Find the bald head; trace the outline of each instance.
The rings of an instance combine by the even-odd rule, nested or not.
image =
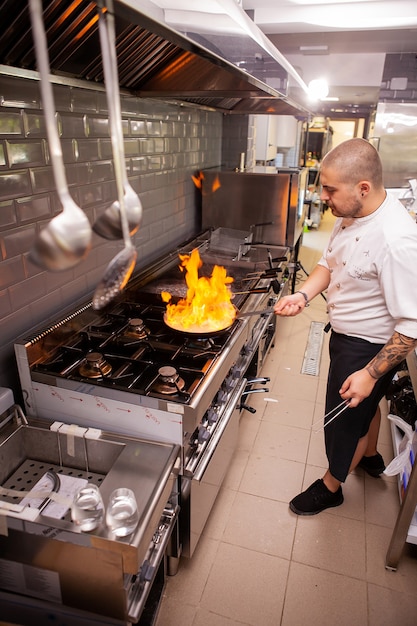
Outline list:
[[[321,165],[322,168],[329,168],[337,170],[341,179],[354,185],[361,181],[366,180],[370,182],[376,191],[383,189],[382,165],[377,151],[367,140],[359,138],[355,138],[346,141],[340,144],[330,151],[324,158]]]

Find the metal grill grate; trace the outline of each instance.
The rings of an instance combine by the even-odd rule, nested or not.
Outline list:
[[[323,340],[324,323],[318,322],[311,322],[310,330],[304,357],[301,373],[316,376],[319,374],[320,366],[320,362]]]

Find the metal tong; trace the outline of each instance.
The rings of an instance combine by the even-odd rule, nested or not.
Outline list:
[[[342,400],[342,402],[327,413],[319,420],[312,424],[313,432],[317,433],[324,429],[327,426],[349,407],[350,399]],[[329,416],[333,416],[326,422],[325,421]]]

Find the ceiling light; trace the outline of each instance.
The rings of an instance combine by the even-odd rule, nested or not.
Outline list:
[[[324,79],[314,79],[309,82],[308,86],[309,94],[310,98],[314,100],[321,100],[327,97],[329,92],[328,82]]]
[[[314,55],[315,54],[328,54],[329,50],[327,45],[312,45],[310,46],[300,46],[299,49],[301,53],[305,55],[308,54]]]

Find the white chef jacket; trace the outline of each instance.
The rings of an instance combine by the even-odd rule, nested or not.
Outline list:
[[[329,320],[333,329],[338,333],[361,338],[373,343],[385,344],[395,331],[412,338],[417,338],[417,225],[400,202],[389,194],[379,208],[370,215],[360,218],[337,218],[331,237],[319,264],[329,269],[331,276],[327,294]]]

